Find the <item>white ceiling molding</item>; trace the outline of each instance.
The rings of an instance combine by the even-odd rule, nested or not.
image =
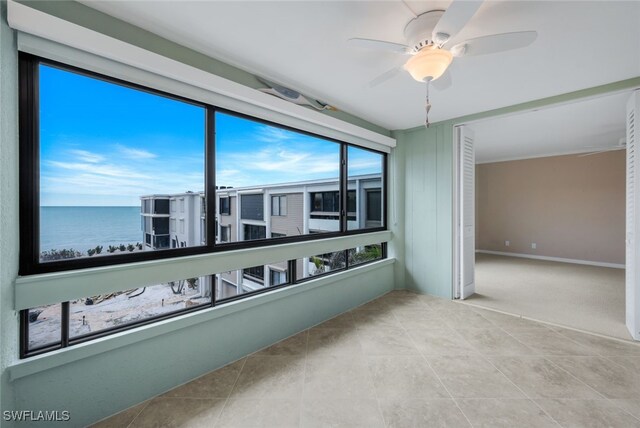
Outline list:
[[[171,59],[37,10],[25,5],[8,0],[8,21],[11,28],[50,41],[101,57],[160,76],[205,90],[210,96],[201,96],[199,100],[245,113],[255,115],[256,106],[261,110],[260,118],[272,120],[274,112],[289,119],[283,124],[362,146],[388,152],[396,145],[396,140],[386,136],[288,102],[202,70]],[[38,49],[37,38],[22,38],[21,49],[30,44],[32,49],[44,53],[45,49]]]

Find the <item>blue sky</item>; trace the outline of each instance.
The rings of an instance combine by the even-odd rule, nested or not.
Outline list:
[[[41,206],[138,206],[140,195],[156,193],[173,193],[202,190],[204,186],[204,109],[200,107],[42,65],[40,69],[40,94]],[[228,115],[216,113],[216,179],[218,185],[238,186],[261,185],[333,177],[338,177],[339,144]],[[381,155],[351,147],[349,152],[350,174],[381,172]]]

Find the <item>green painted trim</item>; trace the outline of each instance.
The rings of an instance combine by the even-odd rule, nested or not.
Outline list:
[[[105,337],[89,342],[41,355],[21,360],[17,363],[7,367],[11,381],[106,352],[189,327],[250,309],[256,306],[312,290],[315,288],[342,281],[370,272],[395,263],[395,259],[385,259],[316,279],[299,284],[250,297],[213,308],[191,313],[140,327],[135,329]]]
[[[159,54],[233,81],[254,89],[265,86],[253,74],[186,47],[130,24],[74,1],[64,0],[60,1],[24,0],[18,0],[18,2],[51,15],[93,30],[125,42]],[[343,111],[332,111],[326,110],[321,113],[389,137],[391,132],[385,128]]]
[[[564,103],[582,99],[635,88],[640,88],[640,77],[633,78],[593,87],[562,94],[495,109],[450,119],[445,120],[432,124],[432,127],[449,124],[454,125],[476,120],[524,111],[532,110],[541,108],[556,104]],[[414,132],[424,128],[424,125],[397,132],[401,133]]]
[[[8,367],[10,379],[12,381],[70,363],[119,348],[190,327],[239,312],[244,311],[263,304],[312,290],[316,288],[343,281],[384,267],[395,263],[395,259],[386,259],[306,282],[233,302],[217,307],[196,312],[158,322],[82,344],[22,360]]]
[[[392,237],[390,230],[370,233],[345,236],[320,240],[286,244],[190,256],[76,270],[19,277],[15,284],[15,309],[19,310],[112,292],[145,286],[150,286],[171,281],[240,269],[250,266],[274,263],[367,245],[390,241]]]

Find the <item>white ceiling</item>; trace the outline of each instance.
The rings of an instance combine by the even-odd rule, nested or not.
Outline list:
[[[404,43],[403,28],[413,15],[398,1],[282,1],[212,1],[208,2],[166,1],[98,1],[82,0],[85,4],[166,38],[253,73],[284,84],[389,129],[406,129],[424,123],[424,85],[414,81],[405,73],[375,88],[369,88],[367,82],[406,59],[395,54],[360,50],[347,46],[347,38],[364,37]],[[431,122],[452,118],[639,76],[640,72],[640,1],[609,1],[486,1],[468,24],[451,43],[482,35],[523,30],[537,30],[539,34],[533,45],[520,50],[478,57],[457,58],[452,65],[453,85],[445,91],[432,94]],[[435,9],[446,9],[450,1],[408,2],[419,13]]]
[[[481,163],[573,153],[583,153],[616,146],[626,133],[625,122],[627,102],[630,96],[630,90],[625,92],[547,108],[545,109],[486,120],[469,124],[475,135],[476,162]]]

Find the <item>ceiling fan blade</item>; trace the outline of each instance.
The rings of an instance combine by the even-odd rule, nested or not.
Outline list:
[[[525,47],[533,43],[537,37],[537,31],[524,31],[520,32],[505,33],[479,37],[467,40],[457,44],[451,48],[452,54],[457,57],[489,54],[511,50]]]
[[[439,91],[442,91],[450,87],[452,83],[452,78],[451,74],[450,69],[447,69],[444,74],[437,79],[430,82],[430,85],[434,88]]]
[[[368,86],[371,88],[375,87],[393,78],[402,70],[402,66],[397,66],[380,75],[375,78],[369,82]]]
[[[460,31],[478,10],[482,4],[483,0],[453,0],[436,25],[432,33],[432,38],[436,44],[443,45]]]
[[[410,54],[411,50],[408,46],[396,43],[390,42],[371,39],[357,38],[348,39],[348,43],[352,46],[368,49],[388,51],[400,54]]]

